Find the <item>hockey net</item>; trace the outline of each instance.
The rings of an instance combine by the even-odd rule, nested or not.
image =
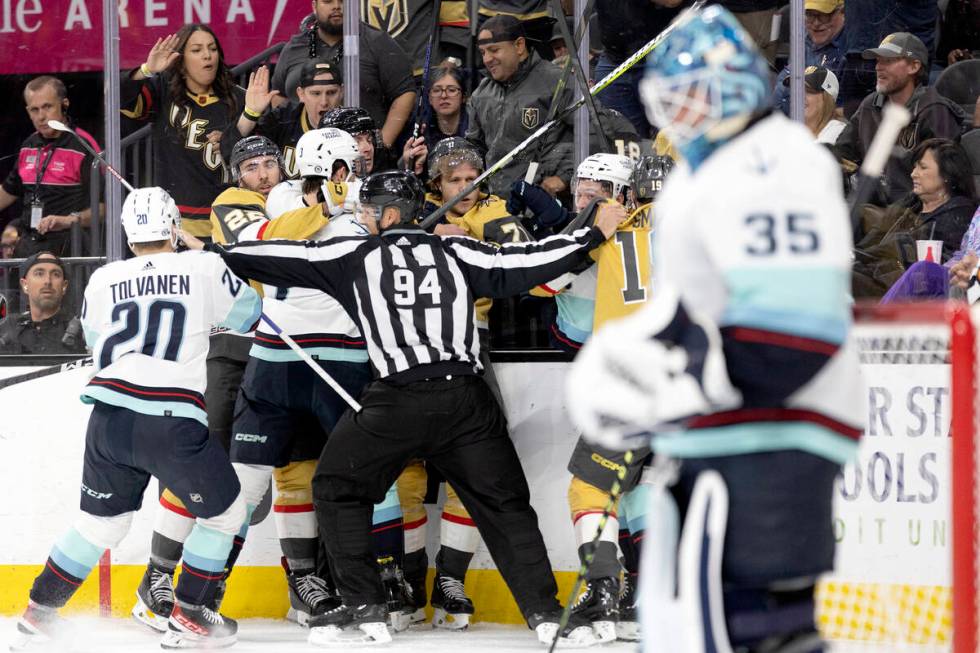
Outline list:
[[[978,404],[977,336],[980,313],[962,304],[938,303],[856,307],[855,326],[868,400],[868,421],[857,462],[846,468],[836,492],[834,529],[838,547],[836,571],[822,580],[817,593],[817,619],[831,651],[902,651],[978,653],[978,537],[977,456]]]

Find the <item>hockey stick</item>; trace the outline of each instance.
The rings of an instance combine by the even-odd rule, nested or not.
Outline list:
[[[619,466],[616,477],[610,489],[610,495],[599,520],[596,532],[585,555],[568,599],[560,617],[557,631],[547,653],[553,653],[558,640],[568,623],[574,601],[577,597],[589,568],[593,562],[601,537],[611,513],[622,493],[622,485],[625,480],[627,469],[633,460],[633,450],[627,450],[624,455],[623,464]]]
[[[57,365],[50,366],[22,374],[9,377],[4,379],[0,379],[0,390],[24,382],[41,378],[59,373],[91,366],[94,364],[93,358],[88,357]]]
[[[441,0],[435,0],[433,8],[434,14],[432,29],[427,43],[425,57],[422,83],[415,109],[414,123],[412,137],[413,141],[419,137],[421,129],[421,124],[427,92],[431,67],[431,54],[434,42],[439,31],[439,18],[441,7]],[[413,167],[411,159],[405,161],[406,170],[411,171]]]
[[[559,28],[562,36],[569,48],[567,64],[570,63],[581,90],[590,116],[598,133],[600,146],[603,151],[610,151],[610,144],[596,109],[593,95],[589,88],[588,81],[584,73],[583,66],[578,54],[579,41],[573,38],[564,17],[560,0],[550,0],[552,11],[557,12]],[[587,15],[583,15],[582,20],[583,28],[586,24]]]
[[[55,120],[49,120],[47,125],[56,130],[72,134],[82,144],[85,149],[99,160],[102,164],[128,191],[132,192],[134,188],[114,167],[110,165],[103,155],[98,152],[84,139],[80,136],[71,128],[62,122]]]
[[[558,110],[558,99],[567,83],[568,76],[571,72],[572,59],[570,55],[563,66],[562,73],[553,93],[548,115],[547,121],[553,120]],[[592,13],[595,0],[588,0],[585,10],[581,18],[581,22],[576,27],[573,44],[568,45],[569,52],[576,51],[579,43],[582,38]]]
[[[458,202],[468,195],[487,179],[497,173],[523,152],[542,135],[580,107],[586,100],[581,98],[560,112],[554,119],[548,121],[495,163],[464,188],[460,193],[424,219],[419,225],[424,229],[430,228]],[[677,18],[666,29],[634,53],[589,90],[589,94],[593,96],[602,91],[657,47],[676,29]],[[688,11],[696,10],[702,6],[706,0],[697,0]]]
[[[868,201],[879,182],[880,177],[891,155],[892,149],[900,131],[909,123],[912,114],[904,107],[888,102],[882,111],[882,120],[867,151],[860,169],[860,179],[856,188],[849,199],[849,213],[855,238],[860,224],[860,207]]]
[[[360,412],[362,407],[348,392],[321,367],[317,364],[311,356],[305,351],[287,334],[264,313],[262,313],[261,318],[312,370],[324,381],[356,412]]]

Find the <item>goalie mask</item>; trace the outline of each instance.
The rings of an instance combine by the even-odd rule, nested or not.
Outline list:
[[[716,4],[697,11],[688,10],[678,17],[675,30],[647,58],[645,78],[640,82],[640,94],[651,122],[662,130],[693,168],[697,167],[719,146],[743,129],[752,117],[769,106],[769,68],[749,35],[730,12]]]
[[[127,196],[122,208],[121,221],[129,244],[164,241],[170,241],[175,248],[177,243],[177,230],[180,225],[180,213],[173,199],[164,189],[158,187],[136,188]]]

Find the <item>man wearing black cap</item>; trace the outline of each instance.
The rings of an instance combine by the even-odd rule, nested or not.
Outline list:
[[[469,123],[466,138],[486,151],[486,164],[492,165],[546,122],[554,91],[561,75],[560,69],[528,48],[527,39],[521,22],[512,16],[501,14],[487,20],[479,32],[477,44],[489,77],[483,80],[468,101]],[[554,196],[565,189],[573,171],[570,122],[554,128],[539,139],[538,155],[534,157],[540,164],[541,186]],[[513,161],[488,180],[490,193],[507,199],[512,182],[524,176],[528,163],[524,161]],[[556,100],[560,109],[570,104],[570,88],[566,87]]]
[[[329,110],[341,106],[343,99],[343,81],[340,66],[334,63],[311,60],[304,63],[300,70],[299,85],[289,103],[281,105],[267,112],[267,108],[278,92],[269,92],[269,74],[264,66],[251,75],[245,103],[253,114],[262,114],[257,120],[252,118],[244,111],[236,126],[237,138],[222,141],[222,155],[227,162],[234,146],[238,141],[254,133],[268,138],[280,148],[286,178],[293,179],[300,177],[295,155],[295,147],[300,137],[305,133],[316,128],[323,115]]]
[[[883,204],[895,202],[911,191],[911,152],[922,142],[930,138],[943,138],[958,140],[962,132],[965,119],[963,112],[956,104],[943,97],[932,87],[924,85],[928,79],[928,53],[926,47],[918,37],[904,31],[887,35],[877,48],[865,50],[862,55],[866,59],[876,59],[876,90],[864,99],[839,137],[834,148],[837,157],[860,165],[882,119],[883,108],[888,101],[906,107],[912,115],[912,122],[900,132],[896,148],[886,167],[882,180],[883,185],[877,201]]]
[[[358,37],[360,86],[360,104],[380,126],[384,145],[390,147],[408,123],[415,104],[415,84],[412,74],[411,59],[389,34],[374,28],[362,20]],[[272,101],[277,105],[291,99],[299,80],[299,67],[308,61],[328,61],[339,66],[343,51],[343,22],[344,0],[312,0],[315,21],[303,25],[302,31],[293,36],[281,52],[272,77],[271,86],[279,92],[279,97]]]
[[[10,316],[0,321],[0,354],[54,354],[61,355],[86,353],[79,321],[65,311],[62,304],[68,285],[63,262],[51,252],[40,252],[27,258],[21,268],[21,290],[29,299],[29,309],[22,314]]]

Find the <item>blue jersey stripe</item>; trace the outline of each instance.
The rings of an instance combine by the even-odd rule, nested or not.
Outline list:
[[[111,405],[126,408],[142,414],[158,416],[181,417],[195,419],[207,426],[207,415],[205,411],[192,404],[179,402],[143,400],[106,387],[88,386],[81,395],[81,401],[88,404],[98,401]]]
[[[829,429],[810,423],[774,423],[754,422],[707,429],[692,429],[655,436],[652,446],[655,452],[679,458],[698,458],[750,454],[769,451],[801,450],[844,465],[856,456],[858,441],[840,435]]]

